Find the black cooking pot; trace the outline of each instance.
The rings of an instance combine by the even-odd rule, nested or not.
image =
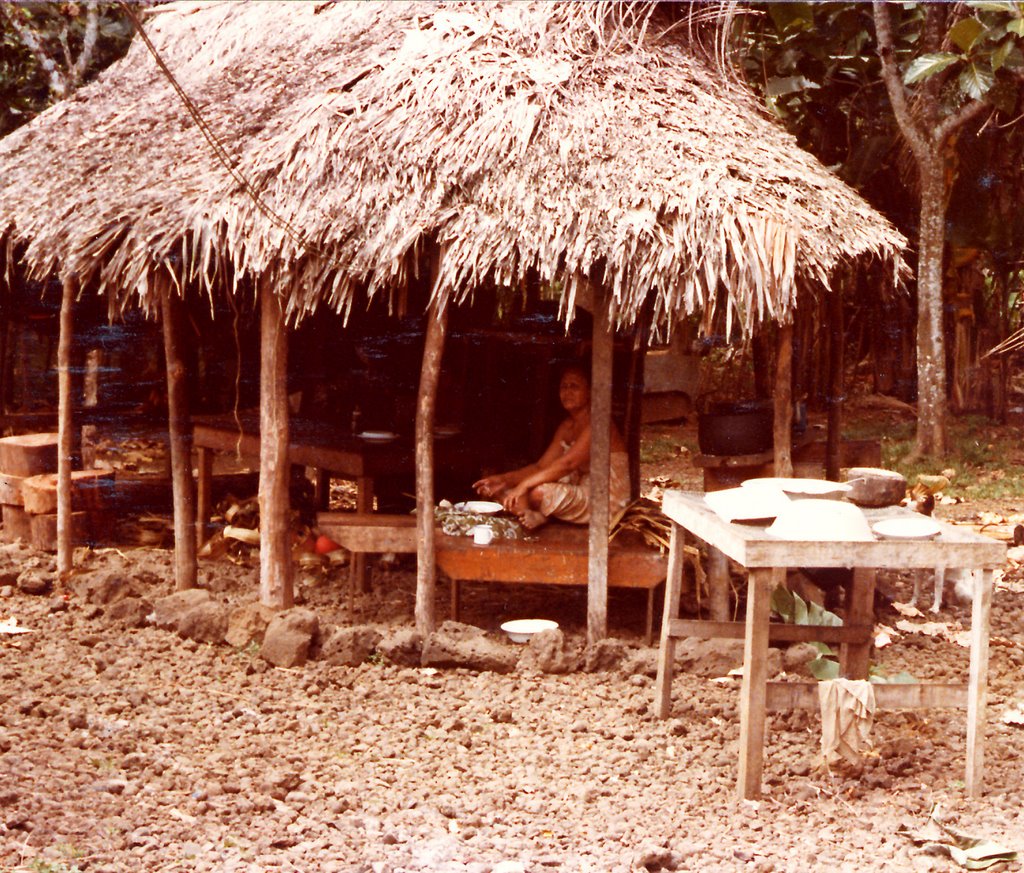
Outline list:
[[[773,445],[774,412],[772,400],[768,399],[712,404],[707,411],[698,415],[698,441],[701,453],[708,455],[749,455],[768,451]]]

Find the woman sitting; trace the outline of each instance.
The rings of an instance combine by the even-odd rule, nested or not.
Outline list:
[[[550,518],[581,524],[589,523],[591,513],[589,475],[591,440],[590,409],[590,386],[587,371],[576,364],[564,369],[559,386],[560,401],[568,416],[559,426],[550,445],[536,462],[516,470],[484,477],[473,484],[480,496],[502,501],[505,509],[519,516],[525,528],[536,529]],[[610,480],[609,485],[610,511],[613,515],[628,503],[630,497],[628,457],[623,439],[613,424],[611,432]]]

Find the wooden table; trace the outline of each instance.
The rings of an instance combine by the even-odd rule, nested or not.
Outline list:
[[[760,797],[766,709],[818,708],[815,683],[767,683],[766,662],[769,641],[817,641],[841,643],[840,674],[853,679],[866,679],[872,640],[875,569],[963,568],[974,573],[969,681],[966,685],[911,684],[875,685],[876,705],[882,708],[927,707],[967,707],[966,788],[972,797],[981,794],[990,614],[994,568],[1004,565],[1006,545],[968,530],[940,522],[941,533],[934,541],[880,540],[868,542],[793,541],[773,536],[763,527],[725,522],[707,505],[701,494],[669,490],[664,496],[663,509],[673,523],[655,694],[656,714],[663,718],[669,714],[675,638],[743,637],[745,641],[740,713],[741,722],[738,779],[738,790],[742,798]],[[682,549],[684,532],[688,532],[749,570],[745,622],[685,621],[677,619],[682,581]],[[772,588],[785,582],[787,567],[853,568],[853,581],[847,593],[844,627],[832,628],[769,624]],[[897,516],[921,517],[901,506],[864,511],[870,522]]]
[[[319,508],[327,508],[330,474],[356,481],[356,512],[371,513],[374,508],[374,477],[413,469],[414,457],[411,440],[400,438],[388,443],[370,442],[332,426],[306,419],[292,419],[289,423],[289,442],[288,459],[290,463],[314,468],[316,476],[316,501]],[[237,454],[244,458],[258,460],[260,453],[259,418],[254,414],[243,414],[238,421],[230,415],[195,417],[193,421],[193,443],[198,455],[198,474],[196,528],[197,544],[202,547],[211,513],[211,491],[213,452],[218,451]],[[365,580],[365,558],[360,555],[354,560],[352,574],[362,584]]]
[[[439,569],[449,578],[451,586],[450,617],[459,620],[461,587],[466,582],[496,582],[508,584],[587,585],[589,569],[588,528],[551,523],[542,528],[528,540],[494,540],[488,547],[477,546],[469,536],[449,536],[437,529],[435,541],[436,560]],[[321,530],[355,555],[387,551],[409,553],[416,552],[417,532],[413,515],[364,515],[342,512],[326,512],[318,514],[318,525]],[[608,583],[610,587],[644,589],[647,593],[645,630],[647,644],[652,643],[655,589],[665,580],[668,566],[667,556],[640,542],[628,542],[618,538],[609,545]],[[350,583],[350,609],[354,588]]]

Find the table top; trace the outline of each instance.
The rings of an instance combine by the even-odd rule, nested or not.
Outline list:
[[[934,568],[940,566],[951,568],[985,569],[1003,566],[1006,559],[1006,544],[968,529],[935,519],[940,528],[939,536],[931,540],[909,540],[881,539],[863,542],[839,541],[835,542],[801,541],[781,538],[768,532],[765,526],[724,521],[705,501],[702,493],[668,490],[663,497],[663,512],[677,524],[747,568],[794,567],[866,567],[895,569]],[[896,506],[877,509],[864,508],[863,512],[871,524],[886,518],[921,518],[918,514],[904,507]]]

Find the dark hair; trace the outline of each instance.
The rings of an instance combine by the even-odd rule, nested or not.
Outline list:
[[[591,384],[591,373],[590,368],[584,361],[576,360],[567,362],[561,366],[559,377],[559,382],[566,375],[570,373],[576,373],[580,375],[589,387]]]

